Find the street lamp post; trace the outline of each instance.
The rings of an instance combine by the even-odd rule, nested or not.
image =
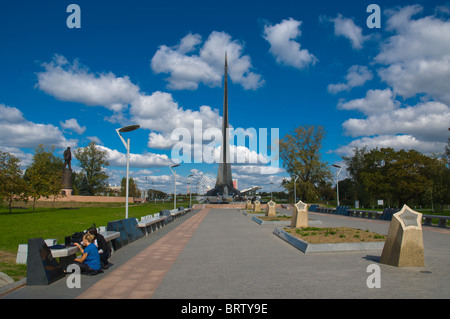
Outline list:
[[[296,182],[299,177],[300,176],[295,176],[294,181],[294,205],[297,203],[296,198]]]
[[[179,164],[173,164],[175,165],[171,165],[170,168],[172,172],[174,175],[174,209],[176,209],[176,171],[175,171],[172,169],[181,165]]]
[[[126,190],[126,220],[128,217],[128,205],[129,199],[128,201],[129,191],[129,167],[130,147],[130,141],[129,137],[126,142],[120,133],[124,133],[129,132],[136,130],[141,126],[139,125],[131,125],[116,129],[116,131],[119,137],[122,141],[127,151],[126,160]]]
[[[271,184],[271,202],[273,199],[272,195],[273,189],[273,182],[269,183]]]
[[[338,170],[336,170],[336,184],[337,200],[337,205],[338,207],[340,203],[339,202],[339,193],[338,180],[338,176],[340,173],[342,169],[342,167],[338,165],[334,164],[332,166],[336,168],[338,168]]]
[[[154,181],[152,178],[151,182],[152,180],[152,195],[155,205],[156,203],[156,199],[154,185]]]
[[[192,207],[191,202],[191,193],[190,186],[191,182],[190,177],[192,177],[195,175],[191,174],[189,175],[188,176],[188,186],[189,184],[188,188],[190,203],[190,207]]]

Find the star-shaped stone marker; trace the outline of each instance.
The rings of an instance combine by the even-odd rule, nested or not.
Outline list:
[[[405,208],[405,210],[402,214],[398,215],[404,223],[405,227],[412,226],[418,226],[417,221],[417,217],[418,215],[414,212],[407,208]]]
[[[300,210],[305,210],[307,206],[307,204],[306,204],[301,201],[299,201],[296,205],[297,209]]]

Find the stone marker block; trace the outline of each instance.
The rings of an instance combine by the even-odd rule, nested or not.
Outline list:
[[[27,262],[28,249],[28,245],[26,244],[19,244],[18,248],[18,252],[16,258],[16,264],[26,264]]]
[[[252,205],[251,200],[247,200],[246,204],[246,208],[247,210],[251,210],[252,209]]]
[[[63,267],[53,258],[52,253],[42,238],[33,238],[28,240],[27,270],[26,283],[28,285],[48,285],[57,280],[65,276]]]
[[[291,227],[293,228],[297,228],[308,227],[308,205],[300,201],[296,204],[294,204],[294,207],[291,222]]]
[[[255,201],[253,207],[253,211],[256,212],[260,212],[261,210],[261,205],[259,201]]]
[[[266,209],[266,213],[265,216],[274,217],[276,216],[276,203],[271,200],[271,201],[267,203]]]
[[[422,214],[413,210],[406,205],[405,204],[401,210],[393,215],[389,228],[387,237],[384,246],[380,260],[380,263],[398,267],[425,267],[422,227],[421,223],[422,219]]]

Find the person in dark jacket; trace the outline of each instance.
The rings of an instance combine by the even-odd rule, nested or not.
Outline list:
[[[111,254],[111,249],[109,245],[107,243],[104,237],[100,234],[98,232],[96,228],[92,228],[88,230],[88,233],[92,234],[94,237],[94,242],[98,249],[98,251],[100,255],[100,259],[102,266],[103,269],[108,269],[109,267],[109,262],[108,260]]]

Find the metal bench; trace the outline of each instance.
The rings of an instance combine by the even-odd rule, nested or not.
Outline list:
[[[144,235],[147,235],[163,227],[166,223],[165,220],[169,217],[165,216],[158,216],[152,217],[154,216],[147,218],[145,218],[138,222],[138,226]]]
[[[355,209],[351,209],[353,210],[348,210],[349,216],[356,217],[366,218],[373,219],[380,218],[380,217],[383,213],[384,212],[374,211],[363,210]]]
[[[431,226],[432,226],[432,219],[437,219],[439,220],[438,225],[440,227],[447,227],[447,220],[449,220],[450,218],[450,216],[436,215],[423,215],[422,217],[424,220],[424,225]]]

